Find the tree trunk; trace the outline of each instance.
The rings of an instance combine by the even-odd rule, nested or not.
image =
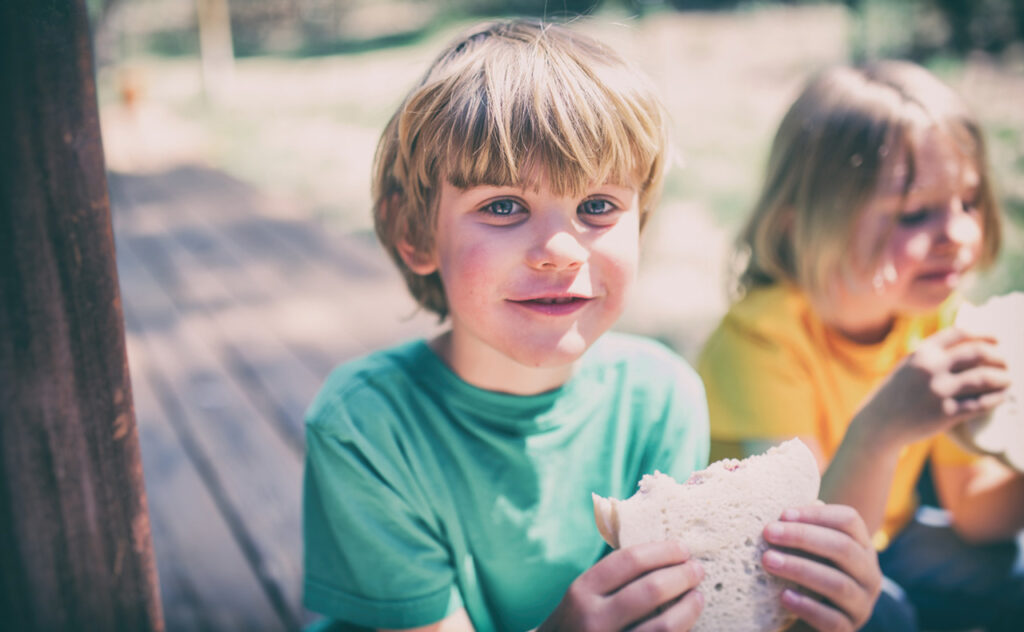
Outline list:
[[[163,625],[127,364],[87,16],[84,0],[8,0],[0,3],[0,228],[0,551],[0,623],[8,630],[163,630]]]

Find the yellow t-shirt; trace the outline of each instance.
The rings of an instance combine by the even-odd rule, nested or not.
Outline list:
[[[826,460],[832,459],[853,416],[875,388],[919,342],[952,321],[952,300],[932,315],[899,318],[887,338],[876,344],[864,345],[851,342],[824,326],[801,291],[789,286],[781,285],[755,289],[733,306],[707,342],[698,360],[698,370],[705,383],[709,406],[712,441],[734,442],[749,440],[779,441],[801,435],[818,439]],[[943,435],[910,444],[901,452],[888,498],[883,524],[874,541],[881,550],[911,518],[918,504],[914,489],[928,455],[938,464],[965,464],[975,459]]]

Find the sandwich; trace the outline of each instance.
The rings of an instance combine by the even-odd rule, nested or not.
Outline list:
[[[1024,293],[1016,292],[991,298],[981,305],[966,303],[959,308],[955,325],[971,333],[988,335],[996,338],[998,348],[1007,365],[1011,381],[1005,401],[988,414],[955,426],[950,433],[955,440],[966,448],[977,453],[994,456],[1007,465],[1019,471],[1024,471],[1024,325]]]
[[[764,632],[785,629],[793,622],[793,616],[781,605],[781,592],[792,583],[771,575],[763,569],[761,561],[767,545],[761,533],[767,524],[779,519],[784,509],[812,504],[817,500],[820,483],[818,464],[808,447],[798,439],[792,439],[770,449],[766,453],[741,460],[730,459],[719,461],[693,474],[685,483],[678,483],[671,477],[659,472],[642,477],[637,493],[625,501],[593,495],[596,524],[604,540],[615,549],[647,542],[678,539],[705,568],[705,576],[699,588],[705,597],[704,609],[693,629],[697,631]]]

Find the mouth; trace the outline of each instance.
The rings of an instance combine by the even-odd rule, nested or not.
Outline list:
[[[931,271],[923,273],[917,276],[917,281],[929,284],[935,284],[953,288],[959,284],[965,270],[955,267],[951,267]]]
[[[550,315],[564,315],[573,313],[591,301],[592,297],[568,295],[542,296],[525,299],[509,299],[511,303],[539,313]]]
[[[567,296],[563,296],[561,297],[544,297],[526,300],[520,302],[534,302],[542,304],[567,304],[573,301],[590,300],[583,297]]]
[[[965,252],[960,252],[954,257],[941,261],[934,261],[934,267],[926,268],[917,275],[917,279],[928,282],[934,282],[955,283],[961,278],[972,268],[973,258]]]

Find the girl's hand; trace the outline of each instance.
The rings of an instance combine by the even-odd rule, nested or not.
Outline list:
[[[536,632],[573,631],[617,631],[629,627],[632,631],[655,630],[690,630],[703,607],[703,597],[695,588],[704,576],[704,571],[696,561],[689,561],[689,553],[678,542],[666,541],[638,545],[614,551],[578,577],[571,585],[559,605],[549,618],[538,628]]]
[[[762,562],[766,571],[800,585],[801,591],[788,588],[782,594],[783,606],[795,614],[805,624],[815,630],[840,632],[858,630],[870,617],[881,588],[882,576],[868,530],[861,516],[849,506],[819,504],[784,511],[780,521],[768,524],[764,531],[765,540],[774,547],[765,552]]]
[[[998,355],[993,338],[974,336],[960,329],[952,328],[941,331],[924,341],[916,351],[907,357],[882,385],[857,416],[866,416],[874,422],[876,431],[891,438],[899,446],[947,430],[957,423],[990,411],[1003,401],[1009,381],[1005,361]]]

